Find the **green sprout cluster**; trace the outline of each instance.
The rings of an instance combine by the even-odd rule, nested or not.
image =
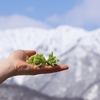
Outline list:
[[[56,59],[56,56],[53,56],[53,51],[50,55],[49,53],[49,56],[47,60],[47,65],[51,65],[53,66],[60,60]]]
[[[27,60],[25,61],[30,64],[39,66],[39,67],[47,65],[51,65],[52,66],[56,65],[56,64],[59,60],[55,58],[57,57],[53,55],[53,51],[51,54],[49,54],[47,61],[44,56],[42,55],[44,54],[36,54],[32,56]]]

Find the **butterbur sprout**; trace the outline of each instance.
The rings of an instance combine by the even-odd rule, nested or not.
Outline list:
[[[53,51],[50,55],[49,53],[49,56],[47,60],[47,65],[51,65],[53,66],[60,60],[56,59],[56,56],[53,56]]]
[[[30,64],[40,66],[44,66],[46,64],[46,60],[44,56],[42,55],[44,54],[36,54],[32,56],[31,56],[26,62]]]
[[[47,65],[48,66],[49,65],[53,66],[56,65],[56,64],[59,60],[55,58],[57,57],[53,55],[53,51],[51,54],[49,54],[47,61],[44,56],[42,55],[44,54],[36,54],[30,57],[26,62],[30,64],[39,66],[39,67]]]

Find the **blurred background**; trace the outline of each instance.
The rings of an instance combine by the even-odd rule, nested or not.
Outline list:
[[[39,53],[43,53],[46,56],[52,52],[59,58],[61,64],[66,64],[69,66],[69,70],[45,75],[27,76],[19,76],[13,77],[8,79],[0,85],[0,100],[99,100],[100,92],[100,35],[100,0],[0,0],[0,61],[6,59],[11,52],[18,49],[26,49],[31,50],[29,49],[35,50]]]

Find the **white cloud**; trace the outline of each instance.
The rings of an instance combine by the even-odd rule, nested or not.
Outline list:
[[[58,24],[67,24],[75,26],[77,26],[81,27],[87,25],[92,25],[90,24],[95,25],[100,25],[100,0],[83,0],[82,2],[77,5],[71,10],[60,16],[55,14],[56,15],[52,15],[52,16],[47,18],[46,21],[46,22]]]
[[[51,27],[46,24],[40,21],[35,20],[27,17],[25,16],[17,15],[13,15],[11,16],[6,17],[4,16],[0,16],[0,29],[8,29],[17,28],[30,27],[37,27],[49,29]]]

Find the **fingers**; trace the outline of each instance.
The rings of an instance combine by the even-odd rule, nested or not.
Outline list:
[[[29,57],[37,53],[35,52],[37,51],[32,50],[24,50],[25,52]]]
[[[40,67],[31,65],[32,64],[27,64],[27,63],[23,61],[21,62],[20,63],[16,68],[17,74],[15,75],[32,75],[43,74],[47,74],[61,71],[69,69],[67,68],[69,67],[65,65],[61,65],[49,66],[44,66]]]
[[[45,74],[57,72],[65,70],[69,69],[68,68],[68,66],[64,65],[57,65],[53,66],[45,66],[45,67],[40,69],[40,74]]]
[[[32,66],[31,67],[33,71],[33,73],[29,73],[32,75],[33,74],[37,75],[35,74],[45,74],[57,72],[65,70],[69,69],[67,68],[69,67],[65,65],[61,65],[49,66],[45,66],[41,67],[35,66],[30,65],[28,66]],[[34,68],[32,68],[32,67],[33,67]]]

